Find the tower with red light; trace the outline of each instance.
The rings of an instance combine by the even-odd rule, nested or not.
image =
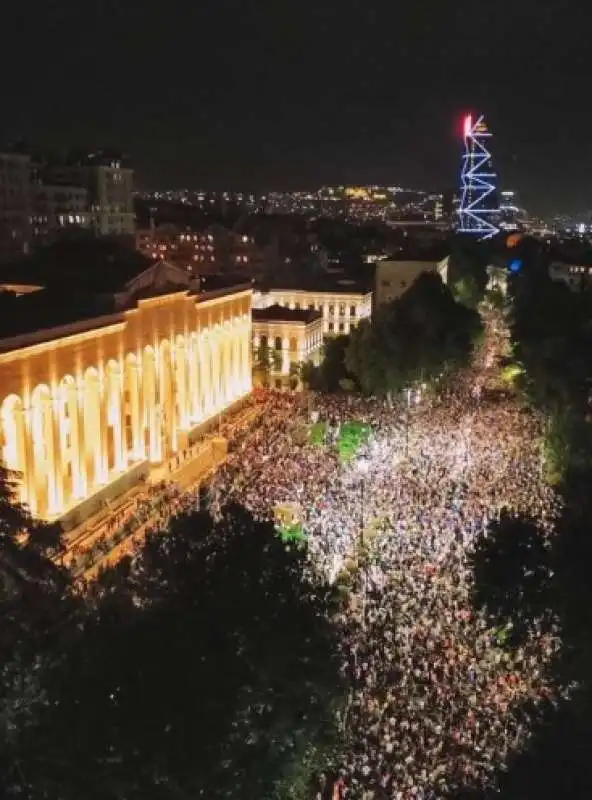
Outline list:
[[[461,173],[461,198],[458,231],[475,235],[481,238],[490,238],[499,232],[496,222],[498,215],[497,188],[497,176],[493,169],[491,153],[488,148],[489,141],[492,135],[488,128],[483,115],[476,117],[467,113],[463,121],[464,150]]]

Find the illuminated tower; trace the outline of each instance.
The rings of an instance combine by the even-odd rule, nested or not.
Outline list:
[[[459,232],[474,234],[483,238],[489,238],[499,232],[495,222],[497,216],[496,175],[493,170],[491,155],[487,146],[491,134],[482,115],[475,120],[468,114],[464,120],[464,137],[465,151],[463,157],[461,175],[461,202],[459,212]]]

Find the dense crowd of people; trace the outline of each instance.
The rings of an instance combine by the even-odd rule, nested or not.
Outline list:
[[[271,519],[282,506],[296,507],[307,536],[310,567],[337,581],[369,530],[379,531],[366,539],[368,557],[351,600],[338,619],[343,633],[343,670],[351,687],[343,725],[343,747],[320,780],[318,795],[344,799],[383,798],[437,800],[460,789],[495,787],[495,775],[530,735],[526,704],[554,703],[556,699],[546,666],[560,643],[559,631],[533,625],[520,647],[506,647],[504,630],[491,630],[484,615],[471,604],[470,554],[478,536],[486,535],[488,523],[501,514],[527,513],[551,535],[558,501],[542,478],[538,419],[522,409],[496,385],[499,355],[504,347],[504,329],[489,319],[487,339],[473,367],[460,376],[453,389],[423,399],[410,410],[406,403],[392,407],[373,398],[315,396],[313,414],[335,432],[348,420],[369,423],[373,433],[363,452],[364,473],[356,467],[360,460],[343,465],[335,447],[313,444],[304,433],[311,420],[311,406],[301,394],[264,392],[256,399],[266,408],[257,427],[233,432],[229,457],[209,486],[211,509],[217,515],[229,501],[239,501],[261,519]],[[172,485],[149,501],[159,504],[158,521],[198,505],[197,489],[185,492]]]
[[[370,565],[364,569],[358,598],[340,618],[344,634],[344,667],[351,689],[344,727],[344,748],[323,781],[330,796],[345,798],[441,798],[461,789],[495,787],[495,774],[524,745],[529,733],[526,703],[543,704],[557,700],[545,668],[559,644],[559,632],[534,625],[520,648],[505,647],[505,631],[490,629],[484,615],[472,607],[469,556],[477,536],[486,535],[488,523],[501,514],[529,514],[550,534],[558,508],[554,493],[542,480],[539,421],[509,398],[496,383],[504,332],[490,320],[487,342],[473,368],[465,372],[445,395],[422,401],[412,411],[361,398],[315,398],[315,413],[333,428],[351,419],[370,423],[374,434],[364,453],[365,472],[340,464],[336,448],[318,447],[300,439],[297,432],[309,411],[291,395],[270,394],[264,424],[233,454],[213,483],[214,511],[231,498],[247,505],[259,518],[269,518],[279,506],[296,503],[309,538],[309,552],[315,566],[335,580],[359,542],[360,532],[377,522],[381,534],[372,539]]]

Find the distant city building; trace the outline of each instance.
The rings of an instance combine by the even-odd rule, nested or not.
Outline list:
[[[152,225],[149,229],[137,229],[136,234],[136,248],[148,258],[165,261],[195,274],[214,273],[219,272],[219,266],[216,262],[214,247],[214,238],[212,234],[202,232],[182,231],[175,225],[164,225],[156,227]]]
[[[135,215],[133,201],[133,171],[121,154],[100,151],[95,153],[80,153],[72,151],[63,163],[50,165],[47,170],[49,180],[81,187],[87,190],[93,229],[97,235],[131,237],[135,236]]]
[[[19,145],[0,149],[0,260],[8,261],[28,253],[30,248],[31,238],[31,188],[30,184],[31,158]]]
[[[376,264],[374,298],[376,307],[396,300],[407,291],[419,276],[427,272],[439,272],[442,261],[436,260],[387,259]]]
[[[567,260],[555,260],[549,266],[549,274],[552,280],[565,283],[572,291],[577,291],[592,284],[592,265],[588,264],[574,263]]]
[[[136,231],[136,248],[149,258],[165,260],[189,271],[195,274],[213,274],[221,272],[229,274],[242,274],[245,278],[262,276],[273,261],[274,251],[273,242],[264,247],[257,244],[252,234],[225,228],[221,225],[210,225],[203,231],[185,230],[173,224],[147,228]]]
[[[113,235],[132,238],[135,230],[135,216],[133,204],[133,170],[124,164],[120,157],[101,153],[88,155],[70,155],[66,160],[44,157],[33,157],[22,145],[0,148],[0,260],[11,261],[33,250],[36,246],[49,243],[66,230],[74,227],[91,230],[98,236]]]
[[[74,227],[85,229],[90,229],[92,225],[92,217],[89,208],[88,192],[86,188],[79,186],[44,183],[40,180],[34,180],[31,185],[31,229],[32,239],[35,244],[47,243],[66,229]]]
[[[515,191],[505,190],[500,192],[499,199],[499,212],[498,223],[500,229],[509,231],[516,230],[525,230],[528,226],[528,218],[525,210],[520,207],[517,193]]]

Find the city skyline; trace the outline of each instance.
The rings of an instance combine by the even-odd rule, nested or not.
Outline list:
[[[260,2],[243,9],[231,1],[193,5],[177,2],[164,15],[154,3],[143,4],[140,16],[131,8],[107,4],[83,11],[68,0],[57,8],[36,2],[32,8],[9,7],[5,21],[8,42],[1,57],[10,77],[5,98],[5,138],[20,137],[52,146],[116,144],[132,155],[139,189],[168,185],[263,189],[328,184],[372,184],[393,182],[440,190],[458,186],[462,115],[466,112],[485,113],[496,135],[494,156],[502,185],[519,189],[527,205],[539,214],[590,206],[585,174],[592,164],[587,138],[589,111],[579,100],[586,83],[578,46],[586,28],[586,9],[575,8],[568,16],[558,2],[546,2],[544,8],[528,0],[513,8],[511,21],[494,9],[482,8],[476,21],[467,2],[443,9],[430,1],[425,8],[392,10],[386,3],[350,11],[334,3],[283,4],[280,9]],[[8,70],[26,52],[33,53],[33,70]],[[31,82],[35,70],[42,79]]]

